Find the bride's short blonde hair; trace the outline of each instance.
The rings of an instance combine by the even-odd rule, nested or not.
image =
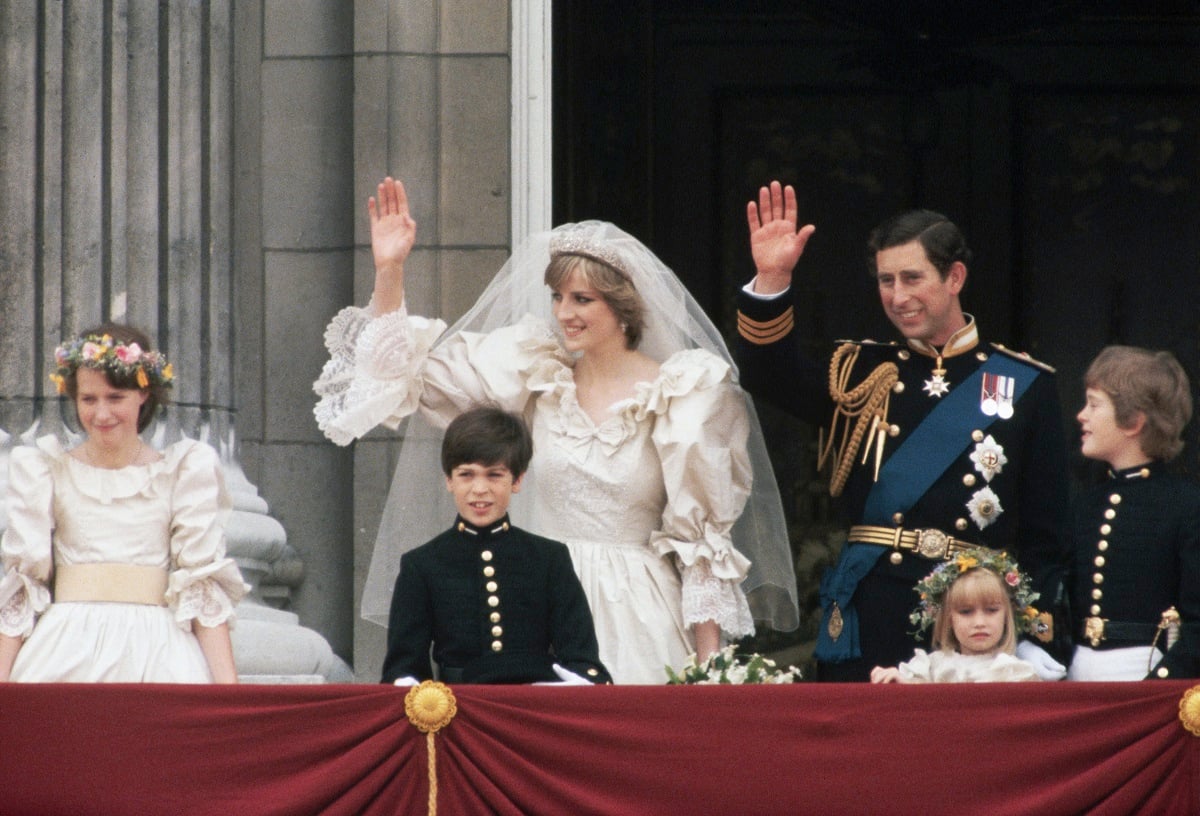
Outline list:
[[[623,327],[627,348],[636,349],[641,341],[645,326],[644,317],[645,307],[641,296],[627,275],[610,265],[587,255],[567,253],[553,254],[544,274],[545,284],[552,290],[557,291],[574,271],[578,270],[586,283],[599,293]]]

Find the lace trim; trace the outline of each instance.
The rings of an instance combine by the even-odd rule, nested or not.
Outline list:
[[[28,637],[32,631],[34,620],[34,611],[32,605],[28,601],[25,589],[23,587],[14,593],[0,609],[0,633],[12,637]]]
[[[745,595],[738,584],[718,578],[713,575],[708,560],[700,559],[690,567],[681,565],[682,579],[682,610],[684,622],[687,626],[710,620],[715,620],[725,635],[732,640],[754,634],[755,629],[753,619]]]
[[[193,619],[205,627],[213,627],[225,623],[233,624],[234,610],[232,601],[216,580],[202,580],[190,584],[179,593],[178,604],[175,616],[176,621],[182,628],[190,630]]]

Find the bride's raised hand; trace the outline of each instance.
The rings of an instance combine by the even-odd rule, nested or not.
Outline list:
[[[758,203],[752,200],[746,205],[751,251],[757,273],[755,290],[767,294],[779,292],[790,286],[793,270],[816,227],[810,224],[797,228],[797,207],[795,191],[791,185],[783,186],[777,181],[772,181],[769,186],[760,188]]]
[[[381,313],[392,311],[400,306],[403,300],[403,266],[415,242],[417,224],[410,214],[407,197],[403,183],[387,176],[377,187],[377,195],[368,199],[368,212],[370,223],[371,242],[376,272],[374,302],[376,310]]]

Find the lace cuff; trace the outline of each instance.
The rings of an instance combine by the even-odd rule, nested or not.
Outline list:
[[[250,588],[243,580],[235,562],[228,557],[201,568],[192,570],[179,570],[171,574],[166,595],[168,606],[174,608],[175,621],[182,629],[190,631],[193,620],[209,628],[224,623],[233,625],[234,607]]]
[[[16,571],[10,571],[0,582],[0,597],[5,599],[0,604],[0,633],[12,637],[27,638],[32,632],[37,615],[44,611],[50,605],[50,595],[45,586]]]
[[[380,423],[395,428],[404,417],[417,410],[422,391],[421,369],[434,342],[446,329],[443,321],[408,316],[404,308],[373,318],[367,310],[349,307],[337,314],[326,329],[325,340],[330,356],[313,388],[320,398],[313,410],[318,426],[331,441],[343,446],[364,435]]]
[[[714,576],[708,560],[698,560],[690,566],[681,564],[682,582],[682,610],[684,622],[688,626],[710,620],[715,620],[725,635],[731,639],[737,639],[755,633],[754,622],[744,593],[739,584]]]

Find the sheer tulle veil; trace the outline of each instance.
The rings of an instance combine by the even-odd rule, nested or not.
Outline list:
[[[660,362],[682,349],[704,348],[734,366],[721,335],[675,275],[641,242],[607,222],[590,221],[565,225],[531,236],[521,243],[468,312],[448,329],[439,342],[458,332],[486,332],[515,323],[528,314],[543,320],[557,333],[551,313],[550,294],[542,279],[550,257],[551,242],[569,241],[595,248],[629,274],[646,306],[646,329],[639,349]],[[382,518],[362,601],[363,618],[385,626],[400,556],[445,529],[456,514],[439,467],[440,432],[418,413],[407,420],[392,485]],[[781,631],[790,631],[798,625],[797,589],[787,531],[777,487],[751,397],[743,392],[751,428],[748,445],[754,474],[752,494],[732,534],[735,547],[752,561],[752,569],[743,583],[755,619]],[[523,526],[522,502],[537,491],[537,474],[530,470],[510,509],[515,524]]]

